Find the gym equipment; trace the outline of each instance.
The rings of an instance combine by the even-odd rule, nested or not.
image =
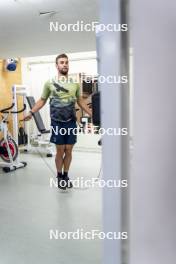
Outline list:
[[[5,69],[8,71],[15,71],[17,67],[17,65],[18,59],[13,59],[15,58],[11,59],[13,58],[9,59],[7,59],[5,65]]]
[[[18,159],[18,147],[16,142],[8,130],[8,118],[9,114],[17,114],[22,112],[26,109],[26,105],[24,105],[23,109],[20,110],[15,112],[16,111],[10,111],[14,106],[14,104],[13,103],[10,107],[6,108],[0,110],[0,112],[2,115],[2,119],[0,123],[0,130],[3,134],[3,138],[0,141],[0,156],[4,162],[0,162],[0,166],[2,167],[4,172],[8,172],[16,170],[16,169],[25,167],[28,164],[25,162],[19,162]]]
[[[20,144],[19,140],[23,139],[26,144],[22,147],[20,147],[21,151],[22,149],[26,152],[31,151],[35,148],[41,148],[41,151],[45,153],[47,157],[52,157],[54,153],[53,150],[52,146],[48,138],[47,140],[45,136],[50,134],[50,130],[47,130],[44,125],[42,118],[39,112],[38,112],[34,114],[34,120],[39,133],[35,134],[31,134],[29,124],[30,126],[30,122],[25,122],[24,124],[25,128],[24,131],[20,131],[23,133],[23,137],[19,137],[19,128],[17,115],[13,117],[13,129],[15,138],[18,145]],[[14,110],[17,111],[17,98],[18,96],[22,96],[24,104],[25,104],[30,107],[27,111],[33,107],[35,103],[35,98],[31,96],[27,96],[29,95],[28,91],[28,87],[23,85],[15,85],[12,87],[12,91],[14,106]]]
[[[47,152],[46,156],[48,157],[52,157],[53,156],[53,152],[51,146],[50,147],[50,142],[46,140],[42,140],[37,137],[40,137],[45,134],[50,134],[50,130],[47,130],[44,125],[42,118],[39,112],[39,111],[33,114],[34,120],[39,132],[41,133],[39,134],[38,134],[36,139],[34,138],[32,139],[36,142],[35,143],[41,144],[39,145],[47,146]],[[35,104],[35,100],[34,97],[30,96],[26,96],[26,99],[29,105],[30,109],[32,109]]]
[[[96,92],[92,95],[92,117],[93,125],[99,127],[101,126],[100,108],[100,91]],[[102,144],[102,140],[101,138],[98,142],[98,145],[101,146]]]
[[[101,126],[100,111],[100,92],[97,92],[93,94],[92,97],[92,116],[93,124],[96,126]]]
[[[1,146],[0,147],[0,154],[7,154],[7,149],[5,147]]]
[[[46,130],[46,129],[44,125],[43,121],[39,112],[39,111],[35,113],[34,112],[33,116],[37,127],[40,133],[43,134],[50,133],[50,130]],[[34,97],[32,96],[26,96],[27,101],[29,105],[30,109],[32,109],[36,102],[35,101]]]
[[[28,136],[25,132],[25,130],[22,126],[19,128],[18,139],[18,143],[19,147],[21,145],[26,145],[28,141]]]
[[[93,82],[91,79],[90,82],[87,82],[83,80],[82,85],[82,89],[83,93],[87,93],[85,94],[90,95],[93,93]]]

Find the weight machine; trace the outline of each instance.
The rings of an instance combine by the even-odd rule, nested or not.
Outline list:
[[[47,157],[52,157],[53,155],[53,149],[51,144],[49,140],[45,135],[50,134],[50,130],[46,130],[43,121],[39,112],[38,112],[34,114],[34,120],[39,133],[35,134],[30,132],[30,124],[29,122],[25,122],[25,131],[28,136],[27,143],[22,147],[20,147],[20,150],[24,150],[26,152],[31,151],[35,148],[39,148],[41,152],[45,152]],[[28,112],[28,110],[32,108],[35,103],[35,101],[34,97],[30,96],[29,97],[28,87],[24,85],[14,85],[12,88],[12,93],[14,105],[13,111],[17,111],[18,107],[18,96],[22,96],[23,101],[27,106],[26,112]],[[14,115],[13,120],[13,129],[14,137],[18,145],[19,142],[18,137],[19,130],[19,126],[18,117]]]

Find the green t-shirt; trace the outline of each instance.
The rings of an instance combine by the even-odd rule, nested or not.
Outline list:
[[[56,97],[60,99],[61,101],[65,102],[74,101],[72,100],[76,101],[76,100],[80,95],[80,86],[79,84],[72,81],[70,78],[68,82],[59,80],[59,82],[56,78],[52,78],[54,79],[48,81],[44,84],[44,88],[42,93],[41,98],[46,100],[50,97],[51,98]],[[60,89],[55,86],[54,83],[65,89]]]
[[[75,118],[75,103],[77,99],[80,95],[80,84],[73,82],[71,78],[67,81],[58,80],[57,78],[53,78],[53,79],[46,82],[44,86],[43,92],[41,96],[41,98],[46,100],[50,97],[50,111],[51,119],[55,121],[68,122],[66,121],[74,120]]]

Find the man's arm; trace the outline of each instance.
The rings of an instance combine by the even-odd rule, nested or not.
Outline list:
[[[33,114],[33,113],[38,112],[45,104],[47,100],[42,98],[38,100],[30,111],[22,120],[23,121],[27,121],[31,119]]]
[[[92,116],[92,111],[91,110],[85,102],[85,100],[80,96],[79,98],[78,96],[77,102],[78,106],[84,110],[91,118]]]

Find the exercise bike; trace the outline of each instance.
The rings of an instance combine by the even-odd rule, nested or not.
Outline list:
[[[3,137],[0,141],[0,156],[3,161],[4,162],[0,162],[0,167],[2,167],[3,171],[7,173],[8,172],[16,170],[16,169],[25,167],[28,164],[25,162],[19,162],[18,159],[18,147],[15,140],[13,138],[8,129],[8,118],[9,114],[17,114],[22,112],[26,109],[26,105],[24,105],[23,109],[20,110],[15,112],[16,111],[10,111],[14,106],[14,102],[10,107],[2,109],[0,111],[2,118],[2,119],[0,122],[0,131],[3,135]]]

